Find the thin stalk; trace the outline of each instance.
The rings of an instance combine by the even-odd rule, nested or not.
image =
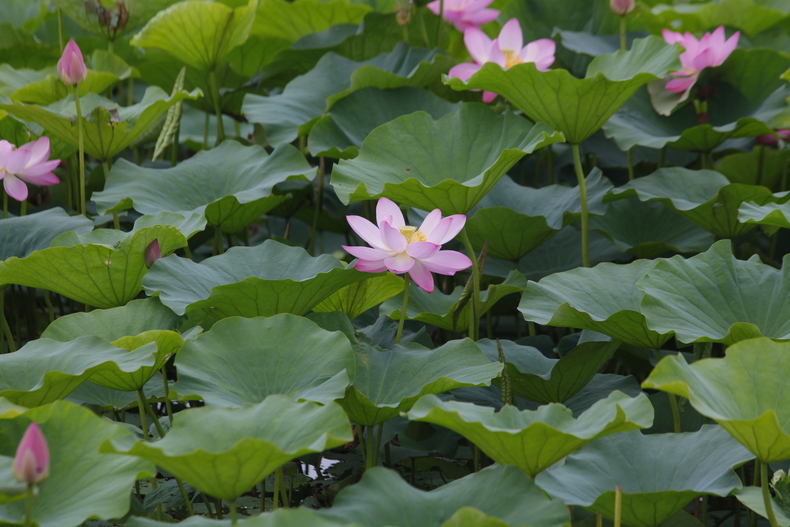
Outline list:
[[[622,503],[622,489],[619,485],[616,487],[615,498],[614,523],[614,527],[621,527]]]
[[[33,505],[34,496],[35,490],[35,484],[29,482],[27,486],[27,491],[25,507],[25,519],[24,526],[29,527],[32,525]]]
[[[22,200],[20,203],[20,217],[22,217],[26,215],[27,205],[27,200]]]
[[[211,504],[211,500],[207,498],[205,494],[201,492],[201,494],[200,492],[201,498],[205,505],[209,516],[211,519],[215,519],[215,515],[213,510],[212,509]]]
[[[374,466],[378,466],[380,463],[380,457],[381,445],[383,433],[383,427],[384,423],[383,422],[378,425],[376,432],[376,438],[374,462]]]
[[[375,447],[375,429],[369,425],[366,429],[366,435],[365,439],[367,442],[366,455],[367,453],[366,461],[365,459],[366,470],[375,466],[375,460],[376,456]]]
[[[657,164],[656,168],[658,169],[663,168],[664,164],[665,164],[666,152],[666,146],[660,149],[658,155]]]
[[[475,325],[469,329],[470,337],[476,341],[479,337],[479,323],[481,311],[480,307],[480,271],[476,255],[468,235],[466,227],[461,230],[461,240],[467,251],[472,262],[473,283],[472,316]]]
[[[627,36],[626,27],[626,15],[621,15],[620,20],[620,48],[623,52],[627,50],[627,45],[626,34]]]
[[[55,318],[54,307],[51,301],[50,294],[48,290],[43,290],[44,301],[47,308],[49,323],[54,322]]]
[[[580,193],[581,215],[582,239],[582,258],[584,267],[590,267],[589,252],[589,225],[587,195],[586,183],[584,177],[579,146],[578,144],[572,144],[574,162]]]
[[[408,305],[409,298],[410,284],[410,277],[407,272],[404,276],[404,288],[403,299],[399,322],[397,331],[395,339],[395,344],[400,343],[406,318],[406,313]]]
[[[192,503],[189,498],[183,483],[179,478],[174,478],[178,487],[183,500],[184,500],[186,508],[187,508],[188,516],[194,516],[194,511]]]
[[[439,5],[439,11],[437,23],[436,36],[436,40],[435,45],[438,49],[440,43],[441,32],[443,24],[444,4],[444,0],[440,0]]]
[[[172,140],[171,161],[171,167],[175,167],[178,161],[178,154],[180,134],[180,126],[177,126]]]
[[[416,12],[418,19],[421,36],[423,41],[423,45],[426,49],[430,47],[429,37],[425,24],[423,14],[423,8],[417,8]]]
[[[319,160],[319,168],[317,178],[317,183],[314,215],[310,230],[307,252],[312,256],[314,253],[315,243],[320,216],[323,206],[323,200],[325,177],[325,162],[322,156]]]
[[[140,415],[141,425],[145,441],[150,443],[150,438],[146,416],[146,408],[147,404],[145,401],[145,396],[142,388],[137,390],[138,408]],[[156,508],[158,521],[162,521],[164,516],[161,503]],[[158,488],[158,485],[156,479],[156,474],[150,480],[151,486],[154,490]]]
[[[213,68],[210,73],[210,83],[217,121],[217,137],[215,145],[216,146],[223,142],[225,138],[224,125],[222,118],[221,104],[219,90],[216,77],[216,73]]]
[[[119,216],[117,211],[113,211],[112,215],[113,217],[113,224],[115,230],[120,230],[120,223]],[[102,165],[105,178],[105,184],[109,177],[110,167],[108,161],[102,161]]]
[[[632,149],[627,150],[628,175],[629,181],[633,181],[634,179],[634,169],[633,162]]]
[[[2,325],[2,331],[8,342],[9,353],[10,351],[12,353],[16,351],[15,341],[14,340],[12,332],[11,334],[10,326],[5,316],[5,291],[3,288],[0,292],[0,322]],[[0,346],[0,352],[2,352],[2,348]]]
[[[603,527],[603,519],[602,514],[599,510],[597,513],[596,511],[596,527]]]
[[[210,122],[210,117],[208,113],[206,113],[205,118],[204,126],[203,145],[203,150],[208,149],[209,126]]]
[[[65,46],[64,42],[63,21],[63,14],[61,9],[57,9],[58,25],[59,46],[61,55],[62,55]]]
[[[214,226],[214,237],[215,255],[219,255],[224,253],[224,242],[222,236],[221,230],[219,226]]]
[[[169,398],[169,386],[164,365],[161,370],[162,376],[163,377],[164,391],[165,406],[169,421],[172,426],[173,420],[173,416],[172,407]]]
[[[230,500],[230,507],[231,525],[237,525],[238,521],[238,516],[236,500],[232,500],[231,502]]]
[[[681,433],[681,424],[679,408],[677,397],[673,394],[669,393],[668,395],[673,417],[674,431],[676,433]]]
[[[361,453],[363,460],[363,466],[367,469],[367,462],[366,464],[367,456],[367,450],[365,438],[365,431],[366,427],[362,425],[356,425],[356,431],[357,439],[359,443]]]
[[[282,469],[278,468],[275,472],[273,497],[272,510],[273,512],[279,508],[279,495],[281,484]]]
[[[767,516],[771,527],[779,527],[779,525],[773,509],[773,505],[768,483],[768,468],[767,463],[760,461],[760,468],[761,480],[762,494]]]
[[[83,123],[81,108],[78,90],[78,85],[73,85],[72,88],[75,102],[78,131],[79,168],[80,172],[79,186],[80,192],[81,214],[87,216],[86,211],[86,195],[85,172],[84,140]]]
[[[758,163],[757,178],[756,185],[762,185],[764,165],[765,146],[760,144],[759,149]]]
[[[529,320],[528,324],[528,328],[529,336],[533,337],[537,336],[537,333],[535,323]]]
[[[261,481],[260,486],[260,509],[262,513],[265,511],[265,479]]]

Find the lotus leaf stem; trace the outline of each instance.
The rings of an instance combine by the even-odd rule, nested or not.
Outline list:
[[[620,20],[620,48],[623,52],[627,50],[627,42],[626,35],[627,37],[626,24],[626,15],[621,15]]]
[[[444,0],[439,0],[439,12],[437,21],[436,38],[435,46],[440,48],[440,43],[441,31],[443,23],[444,5]]]
[[[614,518],[614,527],[621,527],[622,503],[622,487],[618,485],[615,492]]]
[[[677,397],[673,394],[669,393],[668,396],[673,416],[674,432],[679,434],[681,431],[681,424],[679,408]]]
[[[395,344],[399,344],[401,341],[404,326],[406,317],[406,313],[408,305],[410,286],[411,281],[407,272],[404,276],[404,287],[403,300],[400,315],[397,331],[395,339]]]
[[[86,196],[85,173],[85,160],[84,143],[83,120],[81,109],[78,86],[76,83],[72,88],[75,104],[78,132],[79,169],[80,173],[79,186],[80,192],[81,214],[87,216],[86,209]]]
[[[634,179],[634,169],[633,160],[632,149],[628,149],[627,151],[628,175],[629,181],[633,181]]]
[[[7,219],[8,217],[8,194],[4,190],[3,195],[3,219]]]
[[[473,340],[477,341],[479,337],[479,322],[481,314],[480,295],[480,267],[468,234],[466,227],[461,230],[461,240],[467,251],[472,262],[473,293],[472,302],[472,318],[474,325],[469,327],[469,335]]]
[[[588,211],[587,192],[581,160],[579,145],[575,143],[572,146],[574,162],[580,193],[581,215],[582,243],[582,258],[584,267],[590,267],[589,250],[589,224]]]
[[[238,521],[238,516],[237,505],[235,500],[230,501],[230,507],[231,525],[237,525]]]
[[[216,73],[215,69],[213,67],[210,72],[210,87],[212,91],[212,97],[214,104],[215,112],[217,119],[217,136],[215,146],[217,146],[223,142],[225,138],[224,125],[222,118],[221,103],[219,90],[217,82]]]
[[[163,379],[164,389],[164,397],[166,410],[168,417],[169,421],[172,426],[173,420],[173,416],[172,407],[169,398],[169,385],[166,374],[165,365],[161,369]]]

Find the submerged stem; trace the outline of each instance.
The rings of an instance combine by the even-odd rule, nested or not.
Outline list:
[[[580,193],[581,215],[582,241],[582,258],[584,267],[590,267],[589,252],[589,226],[587,194],[586,184],[584,176],[580,153],[579,145],[574,143],[572,146],[574,162]]]

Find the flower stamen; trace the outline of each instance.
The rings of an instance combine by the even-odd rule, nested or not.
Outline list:
[[[403,235],[406,240],[407,244],[418,241],[426,241],[427,237],[420,231],[416,230],[416,228],[412,226],[405,226],[399,228],[399,232]]]

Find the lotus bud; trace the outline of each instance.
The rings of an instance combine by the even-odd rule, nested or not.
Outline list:
[[[634,10],[635,4],[635,0],[610,0],[610,8],[615,14],[623,16],[629,13]]]
[[[778,129],[775,134],[766,134],[758,136],[756,138],[757,143],[766,146],[776,146],[781,138],[782,141],[787,141],[790,136],[790,130],[786,129]],[[778,134],[779,138],[776,138]]]
[[[160,259],[162,257],[160,247],[158,240],[153,240],[155,241],[151,242],[145,252],[145,262],[146,266],[150,269],[156,260]]]
[[[65,47],[62,55],[57,65],[58,72],[65,85],[70,86],[83,82],[87,76],[87,69],[80,48],[72,38]]]
[[[45,437],[38,427],[37,423],[33,422],[28,427],[21,441],[18,446],[15,457],[13,461],[13,472],[15,477],[18,481],[30,484],[38,484],[48,477],[49,473],[49,450]]]

